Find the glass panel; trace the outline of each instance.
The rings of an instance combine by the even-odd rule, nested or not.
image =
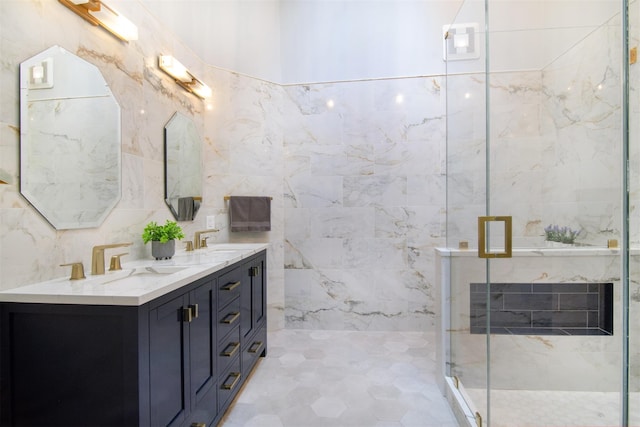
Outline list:
[[[514,258],[490,260],[490,346],[489,351],[490,427],[526,425],[605,426],[620,424],[622,340],[621,251],[607,249],[609,239],[622,240],[622,128],[620,3],[580,2],[572,12],[566,2],[508,2],[489,0],[488,71],[488,202],[491,215],[512,215]],[[518,24],[513,16],[528,16]]]
[[[640,88],[640,65],[637,61],[629,66],[629,103],[628,107],[629,121],[628,143],[629,149],[629,177],[628,181],[629,201],[629,238],[631,247],[629,261],[629,309],[629,368],[628,387],[629,391],[628,404],[628,426],[640,425],[640,407],[638,403],[640,398],[640,249],[640,219],[637,214],[640,201],[640,100],[637,95]],[[629,1],[628,23],[629,27],[629,47],[637,49],[640,42],[640,1]]]
[[[479,411],[486,426],[619,425],[622,421],[623,304],[622,251],[607,247],[623,238],[622,171],[623,160],[622,97],[622,39],[620,2],[510,1],[465,1],[453,24],[478,23],[481,55],[478,59],[447,60],[446,88],[448,129],[447,144],[447,246],[451,254],[449,277],[450,301],[449,374],[459,379],[472,412]],[[513,216],[513,259],[477,260],[477,216]],[[637,105],[630,122],[639,123]],[[461,242],[468,242],[469,250],[459,249]],[[481,29],[489,28],[486,44]]]
[[[469,28],[474,32],[472,36],[463,36],[463,40],[474,40],[473,47],[482,51],[485,43],[483,30],[485,26],[483,1],[474,0],[464,2],[450,27],[454,29],[445,42],[447,131],[447,245],[450,252],[449,263],[448,285],[443,292],[448,292],[449,312],[448,339],[449,347],[448,374],[457,386],[470,414],[480,413],[486,419],[487,384],[487,338],[481,331],[487,321],[483,310],[477,308],[484,301],[484,293],[470,293],[471,284],[482,284],[486,282],[486,261],[477,257],[478,239],[477,218],[486,215],[486,108],[484,59],[465,59],[466,48],[456,46],[455,36],[470,33]],[[457,54],[459,49],[463,53],[462,58]],[[472,323],[476,330],[470,331]]]

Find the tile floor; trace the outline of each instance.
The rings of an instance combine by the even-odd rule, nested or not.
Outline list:
[[[611,392],[549,391],[519,390],[492,390],[491,394],[492,408],[491,427],[530,427],[534,426],[555,427],[608,427],[621,425],[621,393]],[[486,413],[486,390],[474,389],[466,389],[467,393],[481,414]],[[640,426],[640,407],[632,402],[637,402],[638,396],[633,392],[629,412],[630,426]]]
[[[416,332],[375,332],[283,330],[268,333],[268,356],[261,361],[222,422],[221,427],[455,427],[459,426],[446,400],[441,394],[435,382],[434,342],[433,335]]]

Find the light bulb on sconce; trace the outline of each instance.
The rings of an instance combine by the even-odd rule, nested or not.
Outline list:
[[[191,82],[192,78],[187,69],[187,68],[173,57],[169,55],[159,55],[159,67],[168,74],[174,78],[181,81],[186,83]]]
[[[186,90],[203,99],[208,98],[212,96],[212,90],[208,86],[198,79],[183,65],[172,56],[168,55],[160,55],[158,61],[159,68],[174,79],[176,83]]]

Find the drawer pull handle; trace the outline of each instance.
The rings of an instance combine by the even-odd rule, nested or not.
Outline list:
[[[222,389],[227,390],[231,390],[236,386],[240,379],[241,375],[239,372],[231,372],[225,381],[221,386]],[[229,384],[228,385],[228,381],[233,377],[233,381]]]
[[[231,324],[237,320],[239,318],[240,314],[239,312],[234,312],[236,313],[230,313],[224,317],[221,321],[221,323],[227,324]]]
[[[252,354],[258,353],[263,346],[263,342],[257,341],[259,342],[254,342],[248,350],[249,353],[254,353]]]
[[[233,342],[228,344],[226,348],[222,351],[221,356],[227,357],[231,357],[236,353],[240,346],[241,345],[237,342]]]
[[[232,282],[228,283],[220,288],[221,290],[226,291],[231,291],[238,287],[242,283],[239,281],[235,281],[237,282]]]
[[[206,427],[206,423],[203,423],[195,422],[191,424],[191,427]],[[191,243],[190,241],[189,243]]]

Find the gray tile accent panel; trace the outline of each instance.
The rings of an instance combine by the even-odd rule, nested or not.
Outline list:
[[[502,334],[566,335],[613,335],[613,283],[492,283],[490,286],[489,307],[491,333]],[[483,283],[470,283],[470,325],[471,333],[485,334],[487,326],[487,285]]]

